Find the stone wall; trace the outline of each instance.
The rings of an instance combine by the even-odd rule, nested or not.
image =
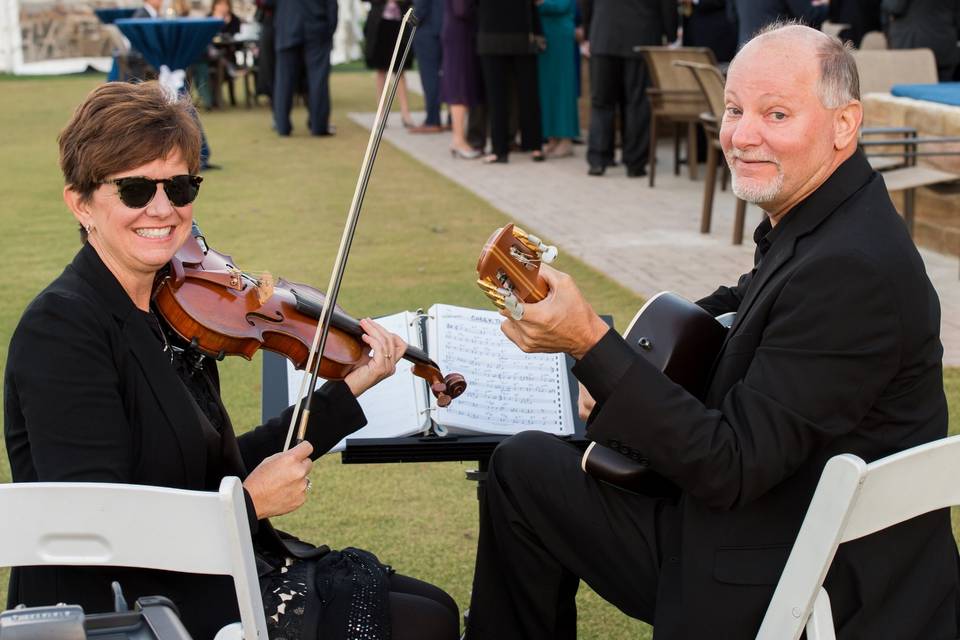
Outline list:
[[[898,97],[889,94],[869,93],[863,97],[865,126],[879,126],[914,127],[920,137],[960,137],[960,107]],[[918,244],[942,253],[960,255],[960,182],[942,184],[916,190],[914,238]],[[917,162],[960,175],[960,154],[919,158]],[[960,153],[960,142],[924,146],[921,150]],[[903,193],[893,193],[892,198],[899,211],[903,209]],[[889,151],[902,151],[902,146],[896,146]]]

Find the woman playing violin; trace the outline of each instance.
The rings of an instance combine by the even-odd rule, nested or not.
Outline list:
[[[168,99],[156,82],[138,84],[108,83],[92,91],[60,135],[60,163],[65,178],[64,201],[80,225],[83,245],[71,264],[27,308],[13,336],[6,369],[4,405],[6,443],[14,481],[81,481],[144,484],[198,490],[216,490],[222,477],[234,474],[242,479],[270,634],[273,638],[457,638],[457,604],[439,588],[395,573],[367,551],[350,548],[339,551],[309,545],[274,529],[267,518],[294,511],[306,502],[312,460],[366,422],[356,397],[393,372],[406,344],[367,318],[360,322],[373,357],[337,382],[329,382],[314,392],[305,441],[281,454],[292,409],[237,438],[221,401],[215,360],[180,348],[150,307],[155,278],[191,234],[193,204],[199,192],[200,132],[187,103]],[[211,638],[220,627],[239,619],[230,578],[148,570],[65,567],[23,567],[12,571],[8,606],[77,603],[89,612],[112,611],[111,580],[119,580],[129,600],[148,595],[166,595],[178,605],[183,621],[194,638]]]

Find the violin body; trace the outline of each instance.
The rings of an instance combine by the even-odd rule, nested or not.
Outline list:
[[[200,236],[190,238],[171,260],[169,269],[158,277],[153,293],[153,305],[174,332],[200,352],[219,359],[227,355],[239,355],[249,360],[261,347],[287,357],[299,370],[306,367],[324,300],[324,293],[306,285],[268,277],[255,278],[236,267],[232,258],[208,248]],[[336,306],[319,367],[319,376],[329,380],[342,379],[353,370],[370,360],[370,347],[360,339],[364,333],[358,321]],[[429,381],[441,407],[463,392],[467,384],[459,374],[441,375],[438,367],[419,349],[409,347],[403,356],[414,363],[413,372]]]

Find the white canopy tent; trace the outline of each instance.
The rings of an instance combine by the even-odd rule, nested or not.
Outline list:
[[[21,37],[19,23],[19,7],[18,0],[0,0],[0,72],[13,72],[22,62],[22,54]]]

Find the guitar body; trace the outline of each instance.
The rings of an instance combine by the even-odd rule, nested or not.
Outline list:
[[[653,297],[644,305],[631,322],[624,338],[634,350],[673,381],[701,400],[705,392],[711,365],[722,347],[733,313],[718,320],[695,304],[671,292],[662,292]],[[629,457],[616,450],[594,442],[586,449],[581,464],[583,470],[599,479],[634,492],[657,496],[668,496],[676,494],[678,488],[649,469],[648,462],[640,456]]]

